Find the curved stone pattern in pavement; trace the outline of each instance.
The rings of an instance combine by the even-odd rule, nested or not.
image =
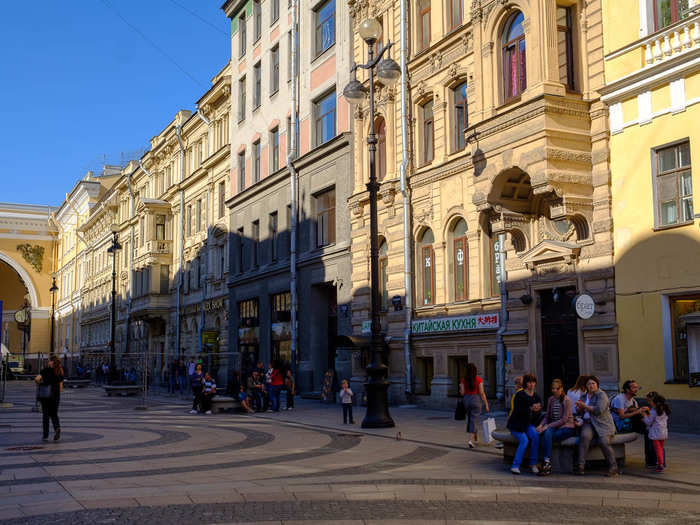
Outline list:
[[[187,413],[188,406],[170,398],[165,403],[153,402],[147,412],[132,410],[140,401],[132,398],[106,398],[95,388],[67,391],[60,406],[64,440],[42,443],[40,415],[30,412],[32,391],[27,385],[12,383],[8,392],[16,407],[0,413],[0,519],[31,524],[52,523],[195,523],[287,522],[324,524],[342,519],[348,523],[427,524],[470,519],[482,524],[499,521],[574,523],[593,520],[599,523],[696,523],[700,505],[700,486],[629,477],[611,481],[594,474],[579,480],[568,475],[543,479],[530,476],[511,477],[492,453],[476,454],[448,445],[424,441],[391,439],[362,431],[357,427],[326,428],[324,420],[308,424],[281,420],[281,415],[232,415],[194,416]]]

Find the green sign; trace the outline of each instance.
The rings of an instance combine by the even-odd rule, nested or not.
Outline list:
[[[499,315],[495,313],[486,314],[445,318],[434,318],[414,320],[412,323],[412,334],[417,335],[445,333],[498,328],[499,324]]]

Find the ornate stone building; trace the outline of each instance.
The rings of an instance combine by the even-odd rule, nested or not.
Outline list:
[[[395,397],[410,389],[420,404],[444,404],[445,396],[456,394],[458,380],[468,362],[475,362],[490,395],[503,394],[503,381],[531,370],[544,382],[560,376],[569,385],[581,371],[599,375],[605,388],[617,388],[617,339],[613,282],[607,113],[597,91],[603,84],[601,1],[561,0],[475,0],[471,2],[422,0],[408,10],[408,71],[409,163],[407,170],[411,217],[403,217],[399,178],[402,148],[399,91],[378,85],[377,114],[368,116],[365,104],[355,112],[355,192],[350,201],[353,232],[353,325],[357,334],[368,317],[369,264],[366,133],[373,122],[379,135],[380,175],[379,229],[386,258],[381,270],[386,309],[382,326],[390,341],[390,374]],[[369,2],[351,1],[355,24],[367,16],[377,17],[384,27],[383,41],[399,42],[399,2]],[[394,312],[388,299],[397,295],[412,309],[411,362],[414,371],[407,385],[401,341],[406,326],[404,312]],[[404,222],[409,221],[412,293],[405,298],[403,263]],[[585,320],[576,316],[573,300],[586,293],[596,302],[593,316]],[[365,44],[355,35],[355,60],[364,62]]]

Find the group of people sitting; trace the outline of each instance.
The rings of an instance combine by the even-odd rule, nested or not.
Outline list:
[[[552,445],[577,435],[579,438],[575,474],[584,475],[585,459],[592,442],[595,438],[608,464],[608,476],[614,477],[619,474],[616,459],[610,441],[616,432],[637,432],[645,434],[645,439],[650,442],[655,456],[655,467],[657,472],[663,472],[665,465],[663,448],[667,435],[667,424],[670,408],[664,397],[653,391],[646,396],[650,406],[639,407],[635,398],[639,390],[638,384],[631,380],[624,383],[622,393],[617,395],[610,404],[607,394],[600,387],[600,380],[595,376],[579,376],[573,388],[566,392],[561,379],[553,379],[551,386],[551,394],[545,407],[535,391],[537,380],[533,374],[527,374],[515,380],[516,391],[512,398],[507,427],[518,442],[511,469],[512,474],[521,474],[520,468],[526,449],[530,447],[529,468],[534,474],[549,475],[552,471],[551,457]],[[540,450],[544,459],[541,468],[537,467]],[[647,448],[647,465],[650,461]]]
[[[262,411],[278,412],[281,408],[280,398],[282,390],[286,390],[286,410],[294,410],[295,381],[291,369],[285,369],[273,363],[269,363],[267,370],[263,368],[262,362],[258,362],[255,368],[250,371],[245,385],[240,382],[238,396],[241,406],[249,412]]]

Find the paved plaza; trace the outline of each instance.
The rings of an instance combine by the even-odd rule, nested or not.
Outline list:
[[[513,477],[504,467],[498,449],[485,445],[469,451],[464,447],[464,424],[452,420],[450,413],[409,408],[392,408],[395,429],[369,430],[343,425],[339,408],[301,400],[296,411],[250,415],[189,415],[187,401],[175,397],[153,396],[146,411],[133,409],[141,402],[135,398],[106,397],[99,388],[66,389],[61,400],[62,441],[42,443],[40,414],[32,412],[34,390],[30,383],[11,382],[7,397],[14,407],[0,409],[0,522],[29,524],[158,523],[374,524],[493,523],[700,524],[700,437],[672,434],[667,445],[669,468],[660,476],[643,469],[640,442],[628,446],[628,463],[621,478],[611,480],[592,470],[583,478],[566,475]],[[355,420],[360,422],[364,411],[358,407]]]

